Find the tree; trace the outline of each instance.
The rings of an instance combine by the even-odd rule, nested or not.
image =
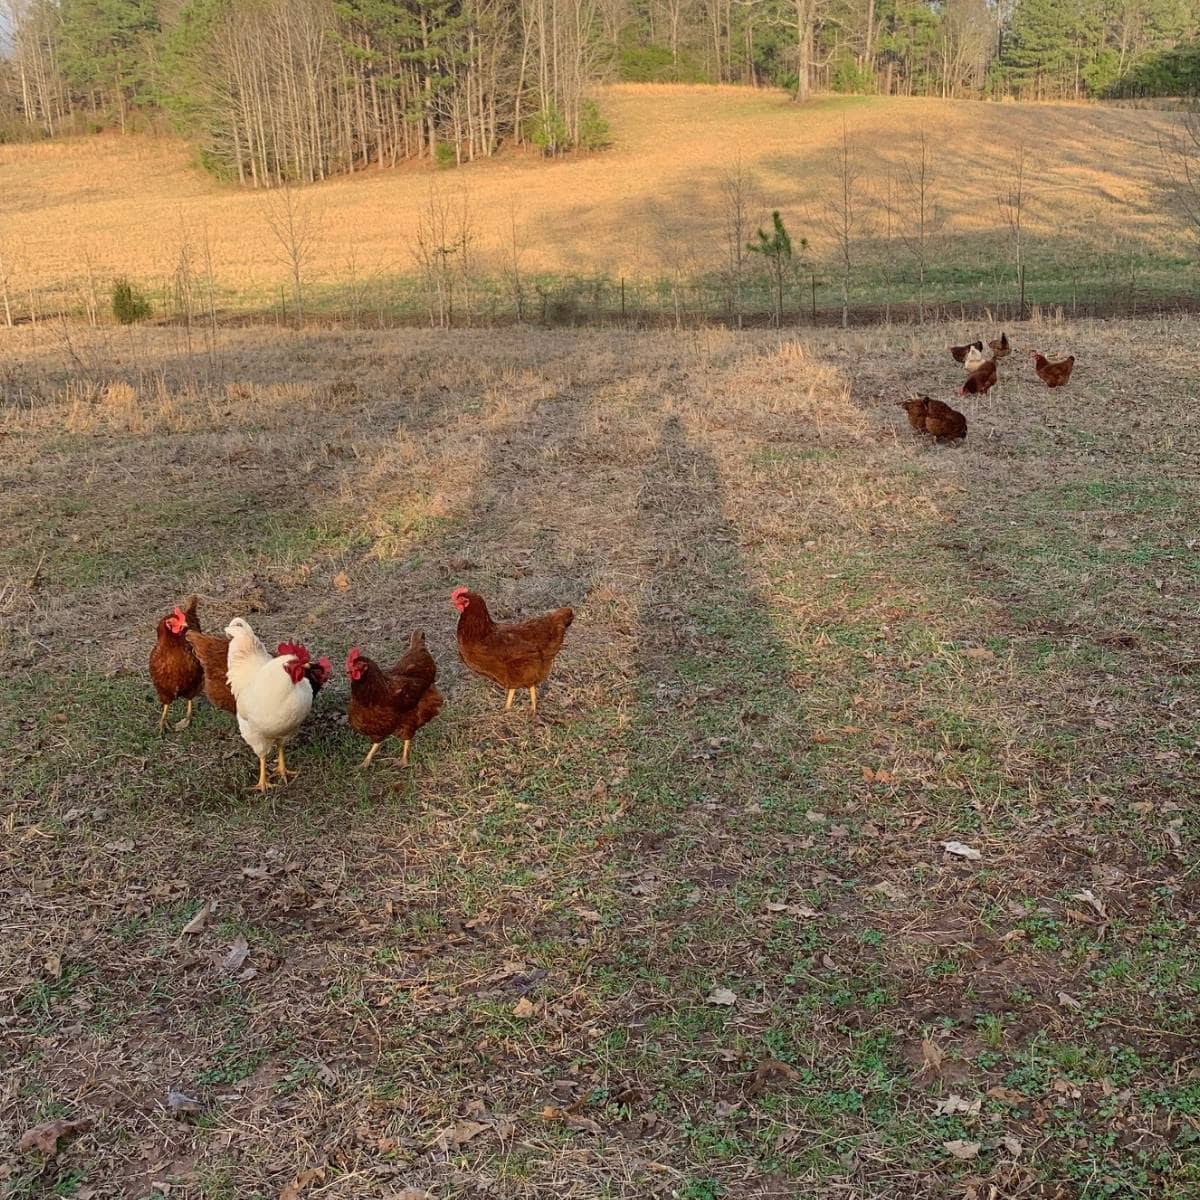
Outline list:
[[[944,214],[938,201],[937,175],[933,156],[926,132],[922,131],[916,148],[901,165],[897,227],[901,241],[915,266],[918,282],[918,319],[923,324],[925,317],[925,294],[926,276],[931,265],[935,245],[944,224]]]
[[[264,218],[275,242],[280,259],[287,267],[292,287],[294,307],[298,326],[304,321],[304,283],[307,269],[318,240],[318,215],[310,199],[300,194],[294,186],[285,184],[280,188],[267,194],[262,201]]]
[[[730,307],[737,329],[743,328],[743,292],[748,254],[751,248],[748,244],[753,213],[758,207],[757,185],[752,174],[745,166],[739,153],[732,167],[723,172],[719,184],[723,202],[723,220],[726,249],[726,275]]]
[[[1026,315],[1024,241],[1024,233],[1030,199],[1028,172],[1028,157],[1025,142],[1020,142],[1014,151],[1006,171],[1001,167],[1002,173],[998,172],[1000,183],[997,200],[1002,218],[1009,228],[1019,299],[1019,319],[1024,320]]]
[[[834,165],[834,173],[824,190],[820,224],[836,248],[841,282],[843,327],[848,326],[850,284],[860,241],[866,234],[870,217],[868,202],[861,187],[863,168],[849,135],[847,125],[843,119],[842,135]]]
[[[757,231],[755,239],[748,244],[748,251],[762,256],[774,285],[775,301],[774,322],[777,328],[782,324],[784,286],[785,280],[792,267],[793,253],[793,243],[778,210],[771,213],[772,231],[769,235],[761,226]],[[800,246],[807,249],[807,239],[801,239]]]

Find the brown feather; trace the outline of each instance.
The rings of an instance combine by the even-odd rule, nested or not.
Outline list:
[[[463,662],[473,672],[490,679],[505,689],[528,688],[544,682],[563,643],[566,632],[574,617],[573,609],[566,607],[522,622],[500,623],[493,621],[482,597],[469,591],[467,608],[461,613],[457,629],[458,649]]]
[[[206,696],[213,705],[232,714],[236,713],[236,702],[227,680],[227,663],[229,639],[221,635],[205,634],[197,630],[190,630],[186,635],[187,641],[204,669],[203,685]]]

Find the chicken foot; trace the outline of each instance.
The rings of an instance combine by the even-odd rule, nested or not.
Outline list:
[[[298,771],[287,769],[285,760],[284,747],[281,743],[278,748],[277,762],[275,772],[281,780],[286,783],[298,775]]]
[[[405,739],[403,742],[403,746],[401,762],[401,767],[407,767],[409,764],[409,754],[411,743],[411,739]]]
[[[274,786],[268,782],[267,773],[267,757],[259,755],[260,770],[259,779],[255,789],[264,794]]]
[[[508,689],[505,709],[507,711],[511,709],[513,704],[516,691],[516,689]]]
[[[530,686],[530,693],[531,711],[532,715],[536,715],[537,711],[537,685]]]
[[[360,770],[364,770],[368,768],[374,757],[383,743],[381,742],[374,742],[360,766]]]
[[[164,732],[167,725],[169,712],[170,708],[170,704],[163,704],[162,711],[157,729],[160,734]]]
[[[176,731],[181,731],[185,729],[189,726],[192,719],[194,702],[191,698],[187,700],[187,710],[184,718],[174,724],[173,729]]]

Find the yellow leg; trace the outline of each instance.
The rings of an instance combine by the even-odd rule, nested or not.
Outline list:
[[[409,763],[409,754],[411,743],[411,739],[405,739],[403,743],[403,747],[401,763],[402,766],[407,767]]]
[[[284,748],[281,743],[278,750],[276,769],[276,773],[282,781],[286,782],[295,777],[299,773],[296,771],[289,771],[286,766]]]
[[[370,764],[383,742],[375,742],[360,765],[360,769],[366,769]]]
[[[505,710],[510,710],[513,704],[516,689],[508,689]]]
[[[531,711],[534,716],[537,712],[537,685],[535,685],[530,687]]]
[[[185,717],[180,721],[176,723],[173,727],[175,731],[181,731],[188,727],[192,718],[194,701],[190,699],[187,702],[187,708]]]
[[[260,768],[259,779],[255,790],[265,794],[273,786],[268,782],[267,773],[267,762],[265,757],[259,756]]]
[[[166,728],[170,706],[169,704],[164,704],[158,725],[158,732],[162,733]]]

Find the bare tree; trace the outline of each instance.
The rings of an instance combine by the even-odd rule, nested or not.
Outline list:
[[[516,202],[509,202],[509,237],[507,246],[505,268],[513,300],[517,321],[523,324],[525,318],[524,307],[525,294],[522,265],[526,242],[518,227]]]
[[[917,272],[919,321],[924,323],[926,276],[931,266],[936,243],[944,226],[944,213],[938,201],[937,173],[927,134],[922,130],[916,150],[902,163],[898,193],[898,232]]]
[[[431,324],[444,328],[453,324],[454,298],[460,284],[467,297],[467,316],[470,317],[469,283],[473,272],[475,234],[468,193],[464,189],[456,199],[445,195],[436,178],[431,182],[426,202],[418,218],[411,251],[424,282]]]
[[[1000,183],[997,200],[1001,215],[1009,229],[1013,260],[1019,297],[1019,319],[1024,319],[1026,314],[1026,302],[1024,244],[1024,233],[1031,196],[1028,175],[1028,155],[1024,141],[1017,144],[1004,175],[998,176]]]
[[[11,304],[10,289],[10,258],[6,252],[4,244],[0,241],[0,301],[3,305],[6,326],[12,327],[14,322]]]
[[[1195,236],[1200,238],[1200,106],[1194,105],[1184,111],[1172,133],[1162,141],[1161,149],[1164,165],[1164,180],[1167,203],[1185,223],[1190,226]]]
[[[739,152],[733,165],[722,173],[719,183],[723,204],[723,226],[726,248],[726,272],[729,306],[737,328],[743,328],[745,279],[749,266],[749,241],[752,229],[757,225],[761,203],[755,179],[744,163]]]
[[[843,328],[848,325],[850,287],[861,239],[867,235],[871,209],[861,187],[864,172],[859,156],[849,137],[847,125],[843,119],[842,135],[835,160],[833,177],[829,180],[823,194],[818,223],[835,246],[841,283]]]
[[[304,285],[307,268],[318,243],[319,215],[310,196],[303,195],[289,182],[264,194],[262,201],[264,217],[275,241],[280,259],[286,266],[289,273],[298,325],[304,318]]]

